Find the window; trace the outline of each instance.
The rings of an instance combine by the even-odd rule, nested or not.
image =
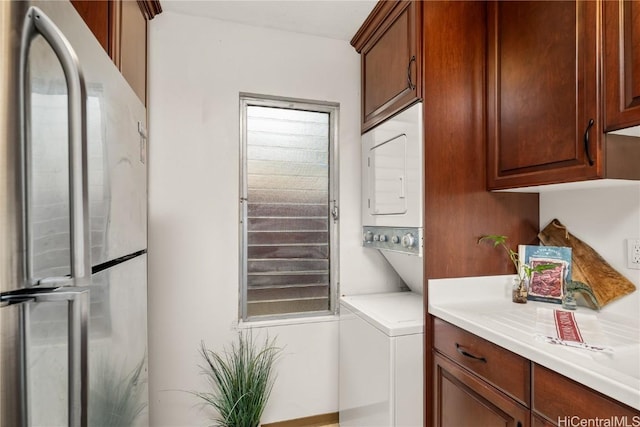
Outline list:
[[[327,314],[334,313],[336,304],[338,260],[337,251],[337,126],[338,104],[241,94],[241,275],[240,308],[242,321]]]

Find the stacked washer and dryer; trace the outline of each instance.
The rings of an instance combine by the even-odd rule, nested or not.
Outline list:
[[[423,425],[423,346],[424,326],[423,289],[423,160],[422,103],[417,103],[362,135],[362,198],[363,246],[381,252],[407,285],[408,291],[342,296],[340,300],[340,347],[339,414],[341,427],[414,427]]]

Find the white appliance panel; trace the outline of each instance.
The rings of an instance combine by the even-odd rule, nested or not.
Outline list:
[[[426,243],[423,237],[423,191],[424,186],[423,137],[423,118],[422,103],[417,103],[397,115],[389,119],[362,135],[362,189],[361,202],[363,246],[380,250],[412,291],[421,294],[423,290],[423,248]]]
[[[362,226],[422,227],[423,154],[422,103],[417,103],[362,135]]]
[[[341,306],[340,333],[340,345],[339,414],[341,427],[383,426],[391,426],[393,417],[392,410],[391,381],[391,354],[388,337],[383,333],[344,306]]]
[[[423,262],[424,258],[421,256],[410,255],[402,253],[389,251],[383,251],[384,256],[398,273],[408,287],[414,292],[419,294],[423,294],[423,273],[424,267]]]
[[[395,338],[394,342],[395,346],[394,351],[395,357],[394,370],[395,410],[395,427],[414,427],[423,425],[423,399],[424,393],[423,389],[424,365],[422,355],[424,351],[423,344],[423,334],[415,334]]]
[[[340,363],[339,396],[340,425],[344,427],[354,426],[397,426],[410,427],[423,425],[423,332],[424,328],[422,296],[411,292],[348,296],[341,298],[340,327]]]
[[[424,329],[424,312],[422,295],[412,292],[395,292],[391,293],[366,294],[341,297],[341,305],[346,307],[382,332],[387,336],[396,336],[423,333]]]

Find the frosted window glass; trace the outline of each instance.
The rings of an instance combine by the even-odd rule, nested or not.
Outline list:
[[[290,315],[313,312],[327,312],[331,310],[330,190],[331,180],[331,121],[330,112],[247,104],[245,114],[243,173],[246,190],[244,226],[244,302],[245,318]]]

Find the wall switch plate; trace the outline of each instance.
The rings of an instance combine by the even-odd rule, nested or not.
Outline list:
[[[631,269],[640,269],[640,239],[633,239],[629,238],[627,241],[627,267]]]

